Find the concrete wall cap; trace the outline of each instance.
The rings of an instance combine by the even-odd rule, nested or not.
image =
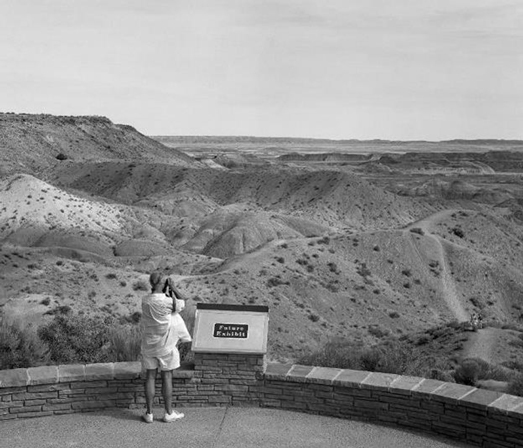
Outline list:
[[[40,367],[27,368],[28,382],[29,385],[49,384],[58,383],[58,366],[42,366]]]
[[[485,408],[494,402],[503,395],[502,393],[483,389],[476,389],[459,400],[466,406],[480,408],[484,409]]]
[[[399,378],[399,376],[395,374],[390,374],[378,372],[373,372],[365,378],[361,383],[362,387],[365,386],[371,386],[372,388],[383,389],[388,390],[393,382]]]
[[[512,409],[511,412],[520,414],[521,416],[521,420],[523,420],[523,402]]]
[[[505,413],[515,410],[523,404],[523,397],[520,397],[507,394],[503,394],[497,399],[489,405],[489,407]]]
[[[288,371],[287,376],[291,378],[295,381],[306,381],[306,379],[307,375],[311,373],[315,367],[311,366],[296,365],[298,364],[292,366],[292,368]]]
[[[71,365],[58,365],[59,382],[76,381],[85,381],[85,364],[73,364]]]
[[[4,370],[0,371],[0,388],[5,387],[11,387],[26,386],[29,381],[29,377],[26,368],[20,368],[16,369]]]
[[[477,389],[475,387],[454,383],[444,383],[436,389],[430,393],[435,397],[440,397],[445,399],[454,400],[459,400],[465,397]]]
[[[390,384],[390,388],[399,391],[410,392],[414,389],[420,385],[423,379],[419,377],[403,376],[399,376]]]
[[[361,387],[361,383],[369,376],[373,373],[366,371],[348,370],[344,370],[333,380],[333,384],[338,385],[344,386]]]
[[[114,363],[99,363],[97,364],[87,364],[85,367],[85,380],[105,380],[114,378]]]
[[[343,369],[332,368],[318,367],[314,367],[312,371],[308,374],[307,374],[306,378],[314,382],[318,382],[326,384],[332,384],[333,380],[340,375]]]
[[[427,379],[423,379],[417,386],[412,389],[413,392],[425,394],[427,393],[429,394],[434,392],[445,384],[445,383],[437,380]]]
[[[286,376],[289,372],[293,366],[292,364],[269,363],[268,363],[266,368],[265,373],[267,376],[271,376],[277,377],[282,376]]]

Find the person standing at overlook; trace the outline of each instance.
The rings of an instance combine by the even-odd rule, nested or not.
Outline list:
[[[172,371],[180,366],[180,356],[177,348],[177,344],[181,337],[182,341],[186,342],[191,340],[182,319],[178,313],[184,305],[181,295],[167,276],[159,272],[153,272],[149,279],[152,289],[151,293],[142,298],[142,315],[141,324],[142,332],[141,355],[142,368],[146,371],[145,389],[146,403],[146,413],[141,418],[148,423],[153,423],[153,404],[155,393],[155,382],[158,368],[160,369],[162,384],[162,395],[164,400],[165,414],[163,418],[163,422],[171,422],[184,417],[184,414],[172,409]],[[176,328],[181,327],[180,320],[183,324],[183,328]]]

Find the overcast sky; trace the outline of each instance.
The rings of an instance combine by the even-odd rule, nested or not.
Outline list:
[[[0,0],[0,107],[2,111],[80,115],[103,115],[115,122],[130,124],[148,135],[238,135],[381,139],[523,138],[523,0],[131,0]]]

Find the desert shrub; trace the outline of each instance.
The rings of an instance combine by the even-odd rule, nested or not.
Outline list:
[[[61,161],[68,159],[68,156],[63,153],[59,153],[56,157],[56,159],[60,160]]]
[[[140,322],[142,316],[141,312],[137,311],[129,315],[120,317],[119,321],[123,324],[132,323],[136,324]]]
[[[428,344],[430,342],[430,338],[426,335],[422,335],[415,341],[415,345],[417,345],[419,346]]]
[[[405,276],[410,277],[412,276],[412,273],[410,269],[404,269],[400,272]]]
[[[147,282],[143,281],[138,281],[134,283],[133,284],[133,290],[138,291],[147,291],[149,290],[149,286]]]
[[[456,382],[462,384],[474,386],[478,380],[485,379],[490,379],[489,373],[491,369],[489,363],[479,358],[468,358],[461,361],[454,372],[454,377]]]
[[[376,349],[367,349],[360,353],[359,358],[359,365],[362,370],[371,371],[376,371],[380,362],[380,357],[381,353]]]
[[[50,298],[48,297],[43,299],[40,301],[40,305],[41,304],[46,306],[50,304]]]
[[[465,235],[463,230],[462,229],[458,227],[455,227],[450,230],[452,233],[460,238],[464,238]]]
[[[353,344],[348,342],[337,342],[331,341],[326,344],[319,350],[301,357],[297,362],[303,365],[310,365],[328,367],[333,367],[345,369],[360,369],[359,352],[359,348]]]
[[[114,362],[137,361],[139,358],[141,350],[141,333],[139,325],[122,325],[108,329],[107,336],[108,341],[107,356],[110,361]]]
[[[402,344],[395,343],[390,347],[382,347],[382,358],[378,367],[380,372],[393,373],[402,375],[417,372],[419,369],[419,362],[412,347]]]
[[[310,314],[308,317],[312,322],[316,322],[319,321],[320,317],[318,315],[314,314]]]
[[[399,318],[400,316],[398,312],[394,311],[393,311],[389,313],[389,317],[392,318]]]
[[[282,257],[278,257],[277,256],[276,261],[282,264],[285,263],[285,259]]]
[[[109,329],[113,322],[112,318],[91,317],[69,314],[67,315],[57,314],[52,321],[38,329],[38,335],[49,347],[51,360],[56,363],[88,363],[105,362],[107,359],[107,348],[106,346],[109,342]]]
[[[281,285],[287,285],[291,284],[287,281],[283,281],[279,276],[275,276],[277,277],[272,277],[268,279],[266,283],[268,287],[275,287]]]
[[[19,324],[15,323],[10,323],[3,319],[0,322],[0,370],[19,368],[25,368],[33,366],[45,365],[49,360],[49,350],[46,344],[39,339],[35,331],[30,327],[23,327]]]
[[[357,267],[356,271],[359,275],[365,278],[371,275],[372,274],[370,270],[367,266],[365,262],[363,262]]]
[[[339,270],[337,264],[334,262],[329,262],[328,265],[330,272],[332,272],[338,274],[339,274]]]
[[[326,236],[325,236],[316,242],[319,244],[323,244],[327,245],[330,244],[330,237]]]
[[[512,323],[512,322],[510,323],[503,323],[501,327],[501,329],[505,330],[522,331],[521,326],[516,323]]]
[[[463,330],[464,329],[468,326],[467,323],[463,323],[458,321],[459,320],[455,319],[452,320],[445,325],[450,329],[456,330],[459,329]]]
[[[523,373],[519,373],[510,381],[509,382],[507,392],[512,395],[522,396],[523,398]]]
[[[117,274],[113,273],[109,273],[104,276],[108,279],[115,279],[117,278]]]
[[[455,380],[451,373],[447,372],[449,371],[444,371],[438,368],[434,368],[429,370],[428,370],[427,374],[424,375],[424,377],[445,382],[455,382]]]
[[[378,338],[381,338],[388,335],[391,332],[387,329],[382,329],[381,327],[377,326],[370,326],[368,330],[369,334],[370,334]]]
[[[331,341],[324,345],[320,350],[302,357],[298,362],[303,364],[327,367],[345,368],[424,377],[438,379],[453,382],[455,378],[449,373],[454,364],[448,359],[442,359],[426,353],[411,344],[405,338],[401,339],[389,339],[371,347],[364,347],[351,341]]]
[[[411,228],[410,231],[411,233],[415,233],[420,235],[424,235],[424,233],[423,229],[416,227],[415,228]]]
[[[60,305],[62,306],[58,306],[53,309],[46,312],[43,314],[50,315],[66,315],[71,313],[72,312],[72,308],[70,306],[66,305]]]
[[[327,289],[332,292],[335,293],[339,292],[340,288],[335,282],[330,282],[323,286]]]
[[[501,364],[503,366],[509,369],[517,371],[521,373],[523,373],[523,360],[509,360],[511,361],[506,361]]]

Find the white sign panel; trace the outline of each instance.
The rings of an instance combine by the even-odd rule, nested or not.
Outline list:
[[[267,349],[268,319],[268,306],[233,305],[217,304],[205,304],[199,303],[196,310],[194,334],[192,348],[193,352],[242,353],[266,353]]]

